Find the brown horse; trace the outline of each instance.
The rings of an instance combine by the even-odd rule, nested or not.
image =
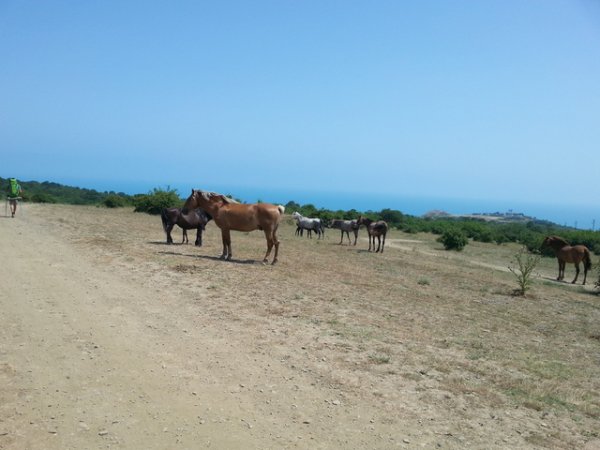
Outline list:
[[[257,230],[264,231],[267,242],[267,251],[263,260],[266,265],[272,249],[275,245],[275,251],[272,265],[277,262],[279,243],[276,234],[278,227],[285,209],[284,206],[265,203],[249,204],[241,204],[220,194],[192,189],[192,193],[185,202],[184,207],[189,209],[202,208],[212,216],[215,223],[222,231],[223,252],[220,258],[231,260],[232,254],[230,230],[247,232]]]
[[[585,285],[588,271],[591,267],[591,255],[589,249],[582,245],[571,246],[567,241],[557,236],[549,236],[544,239],[541,247],[548,246],[553,249],[558,260],[559,270],[557,280],[560,281],[564,279],[564,272],[566,263],[574,263],[576,270],[576,275],[572,282],[573,284],[576,283],[580,271],[579,264],[582,260],[584,264],[584,276],[583,285]]]
[[[369,251],[371,251],[371,247],[375,252],[379,252],[381,247],[381,253],[383,253],[385,244],[385,240],[388,229],[388,224],[384,221],[374,221],[366,217],[360,216],[357,222],[357,226],[365,225],[368,233],[369,239]],[[375,237],[377,237],[378,241],[377,251],[375,249]],[[383,243],[382,245],[381,238],[383,235]]]

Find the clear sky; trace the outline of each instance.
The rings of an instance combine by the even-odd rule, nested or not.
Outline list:
[[[246,187],[255,191],[300,190],[309,192],[381,193],[392,196],[507,200],[600,206],[600,0],[340,1],[63,1],[0,0],[0,176],[42,181],[47,180],[93,188],[141,192],[164,185],[212,189],[232,186],[230,191]]]

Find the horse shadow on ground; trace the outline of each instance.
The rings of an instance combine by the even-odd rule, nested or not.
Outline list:
[[[540,279],[554,283],[561,284],[559,285],[580,286],[584,286],[580,283],[582,282],[572,283],[571,281],[567,280],[557,280],[556,278],[549,276],[541,276]]]
[[[596,287],[595,280],[590,283],[589,279],[585,286],[579,282],[574,284],[570,281],[566,280],[556,280],[556,278],[547,276],[542,276],[538,278],[548,283],[556,284],[560,286],[568,287],[572,287],[574,289],[579,288],[580,292],[583,293],[593,295],[596,297],[600,297],[600,287]]]
[[[194,246],[194,244],[183,243],[179,242],[174,242],[170,244],[164,241],[148,241],[147,243],[151,245],[170,246],[181,246],[190,245]]]
[[[157,253],[162,255],[175,256],[198,259],[198,258],[213,261],[243,265],[249,265],[258,264],[259,261],[252,259],[240,260],[234,259],[230,260],[226,260],[220,257],[207,255],[189,254],[180,253],[169,251],[161,251]]]

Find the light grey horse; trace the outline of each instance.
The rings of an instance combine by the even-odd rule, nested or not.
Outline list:
[[[332,228],[339,229],[341,230],[341,235],[340,246],[343,242],[343,237],[345,232],[348,238],[349,246],[351,243],[349,233],[351,230],[354,234],[355,238],[353,245],[356,245],[357,241],[359,226],[357,223],[357,220],[350,220],[332,219],[329,225],[331,229]]]
[[[302,216],[299,212],[292,213],[292,218],[296,221],[297,225],[296,235],[303,235],[303,230],[307,230],[308,237],[312,239],[312,231],[316,232],[318,236],[318,239],[322,237],[324,238],[324,227],[321,219],[317,218],[310,218]]]

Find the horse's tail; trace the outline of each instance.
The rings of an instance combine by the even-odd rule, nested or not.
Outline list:
[[[169,222],[169,221],[166,208],[163,208],[161,211],[161,217],[163,226],[163,230],[167,233],[167,229]]]
[[[586,248],[585,250],[584,261],[584,266],[586,270],[590,270],[592,268],[591,255],[590,251]]]
[[[281,215],[283,215],[285,211],[285,206],[282,205],[278,205],[277,207]]]

